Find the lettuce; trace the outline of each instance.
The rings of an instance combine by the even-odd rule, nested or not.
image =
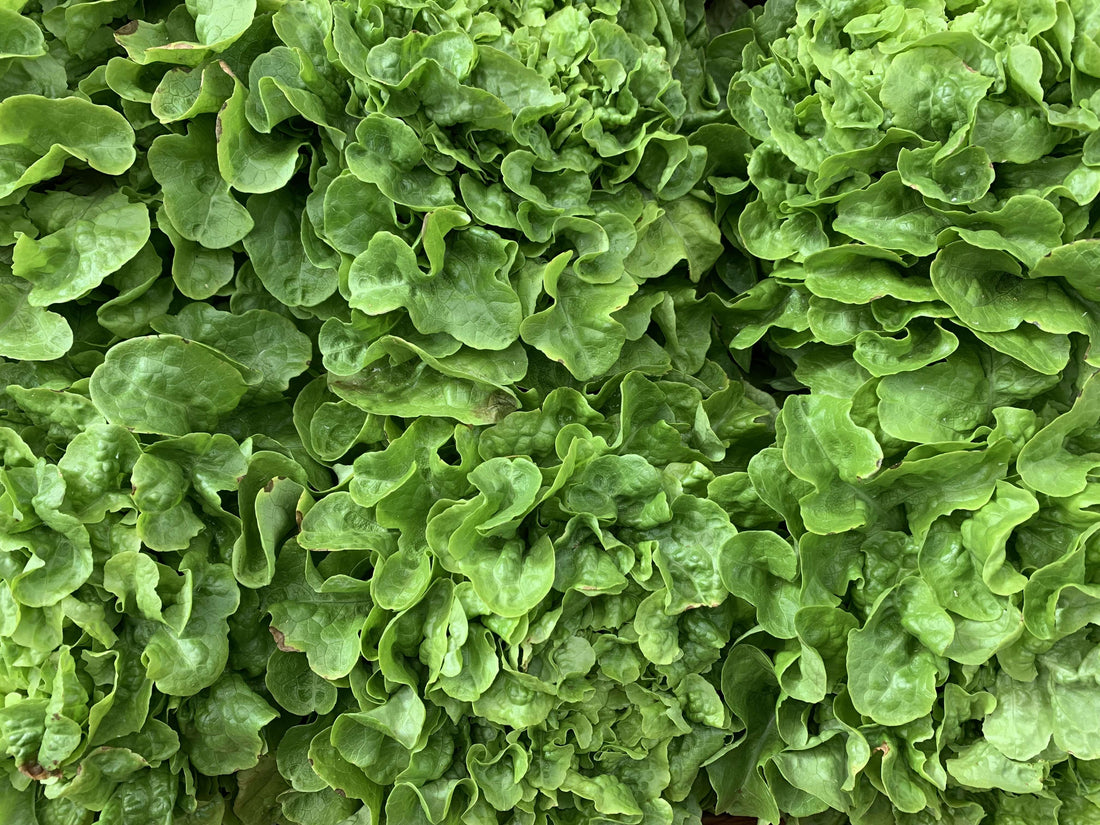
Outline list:
[[[801,0],[745,14],[707,46],[728,83],[729,123],[714,124],[750,154],[730,160],[726,177],[712,180],[726,243],[757,260],[759,277],[730,302],[731,348],[743,369],[765,360],[773,371],[764,382],[787,396],[776,423],[776,444],[751,459],[769,479],[756,487],[798,542],[801,590],[791,607],[792,644],[738,640],[726,664],[724,694],[767,678],[770,713],[710,773],[728,810],[773,819],[782,813],[818,822],[842,811],[852,823],[1092,821],[1093,733],[1085,733],[1094,689],[1073,687],[1064,705],[1048,675],[1053,667],[1075,686],[1089,681],[1096,649],[1091,484],[1099,463],[1088,433],[1095,424],[1097,296],[1084,275],[1094,242],[1096,75],[1090,36],[1100,19],[1090,3],[830,4]],[[730,662],[751,663],[756,675],[734,677]],[[1045,708],[1055,706],[1066,728],[1059,734]]]
[[[1096,223],[1100,15],[1087,0],[933,2],[770,0],[762,8],[673,0],[384,0],[158,3],[0,0],[0,808],[12,822],[132,825],[689,825],[714,812],[817,825],[1087,823],[1099,818],[1100,586],[1094,573],[1100,407]]]

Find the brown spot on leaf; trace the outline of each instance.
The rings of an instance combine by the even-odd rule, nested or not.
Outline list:
[[[139,26],[139,22],[135,20],[127,23],[115,31],[117,36],[126,36],[134,34],[137,30]]]
[[[63,773],[59,770],[48,770],[36,761],[35,761],[18,766],[20,773],[35,781],[43,781],[47,779],[57,777]]]
[[[272,625],[269,630],[275,641],[277,648],[284,652],[301,652],[300,650],[291,646],[286,643],[284,634]]]

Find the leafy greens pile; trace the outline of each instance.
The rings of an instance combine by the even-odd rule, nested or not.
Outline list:
[[[1100,813],[1100,578],[1097,561],[1100,383],[1090,346],[1100,331],[1100,48],[1100,9],[1090,0],[771,1],[762,9],[698,0],[279,0],[219,2],[0,0],[0,764],[4,825],[688,825],[714,810],[811,825],[1086,825]]]

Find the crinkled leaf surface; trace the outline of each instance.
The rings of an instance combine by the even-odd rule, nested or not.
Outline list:
[[[614,0],[43,2],[0,0],[0,821],[24,825],[695,825],[711,811],[804,825],[1089,825],[1100,820],[1098,482],[1097,402],[1100,13],[1088,0],[897,2]]]

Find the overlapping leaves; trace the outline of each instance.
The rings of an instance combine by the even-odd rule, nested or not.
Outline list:
[[[19,823],[435,825],[681,825],[713,810],[810,823],[1088,823],[1098,817],[1096,504],[1096,237],[1098,16],[1086,0],[819,3],[773,1],[762,8],[634,0],[572,4],[329,0],[164,4],[0,2],[0,678],[0,809]]]
[[[809,388],[809,395],[788,397],[778,421],[776,447],[756,455],[760,495],[780,512],[798,547],[801,591],[791,599],[789,644],[746,639],[735,646],[725,672],[724,693],[765,689],[772,715],[756,710],[758,731],[716,765],[711,775],[731,810],[771,818],[783,813],[829,822],[830,808],[853,822],[1084,822],[1096,818],[1091,746],[1067,733],[1088,728],[1093,691],[1087,661],[1096,656],[1093,505],[1096,296],[1084,275],[1095,242],[1097,65],[1089,34],[1098,22],[1093,4],[1053,1],[1029,4],[777,3],[743,19],[708,45],[709,67],[724,67],[730,115],[729,140],[752,144],[747,164],[729,167],[741,183],[715,183],[725,239],[759,259],[763,277],[734,300],[731,347],[745,366],[768,358],[775,389]],[[1060,735],[1046,708],[1056,706],[1066,727]],[[1067,694],[1048,674],[1065,674]],[[1013,739],[1033,730],[1028,747]],[[779,546],[761,534],[758,546]]]
[[[724,745],[729,721],[713,673],[734,621],[713,553],[737,530],[707,492],[710,465],[744,466],[754,445],[768,442],[772,410],[709,357],[713,309],[698,282],[723,252],[708,194],[698,189],[707,154],[681,128],[716,117],[717,90],[702,71],[703,9],[643,3],[549,7],[295,1],[277,4],[22,3],[3,11],[0,57],[0,262],[3,425],[3,686],[0,737],[11,785],[2,808],[27,821],[265,822],[482,821],[609,815],[672,821],[674,805],[689,800],[702,765]]]

